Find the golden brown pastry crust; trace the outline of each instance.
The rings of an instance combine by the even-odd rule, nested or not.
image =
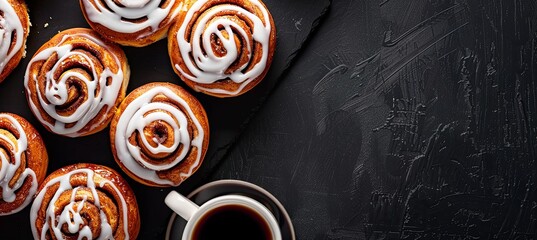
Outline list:
[[[22,172],[27,168],[32,170],[35,174],[36,184],[43,183],[46,174],[48,163],[48,155],[43,141],[40,135],[34,127],[25,119],[17,115],[10,113],[0,113],[0,153],[6,157],[10,164],[16,164],[17,159],[16,152],[17,143],[21,141],[22,133],[17,130],[16,124],[12,121],[13,119],[21,126],[25,134],[26,142],[22,145],[27,145],[20,157],[20,165],[14,177],[10,179],[0,179],[0,182],[5,181],[9,181],[12,188],[14,183],[23,176]],[[6,202],[3,197],[0,191],[0,215],[12,214],[17,212],[22,209],[24,204],[30,204],[29,199],[34,197],[35,192],[31,193],[32,183],[32,176],[28,174],[21,187],[15,191],[16,197],[13,202]],[[4,165],[0,161],[0,170],[5,171],[8,166]],[[6,115],[14,119],[6,118]],[[38,186],[36,185],[34,190],[36,190]]]
[[[217,97],[231,97],[238,96],[250,90],[258,84],[266,75],[271,65],[276,45],[276,28],[272,17],[270,13],[263,2],[259,2],[268,14],[271,28],[270,30],[268,50],[268,57],[264,71],[240,90],[241,83],[237,83],[229,79],[222,79],[210,84],[205,84],[193,81],[180,72],[178,67],[187,74],[192,75],[192,72],[188,68],[180,52],[180,47],[177,38],[178,33],[189,11],[181,11],[178,15],[176,21],[172,26],[168,34],[168,50],[171,61],[172,67],[176,73],[187,85],[197,91]],[[198,23],[199,18],[205,14],[209,10],[219,5],[236,5],[249,11],[257,16],[266,24],[261,10],[249,0],[207,0],[201,9],[194,14],[186,29],[185,40],[191,35],[190,30],[194,28]],[[254,50],[249,58],[246,48],[246,39],[240,39],[239,34],[235,34],[235,43],[240,50],[240,54],[235,61],[225,72],[232,72],[244,64],[250,64],[243,72],[251,71],[251,66],[260,61],[262,53],[261,47],[259,43],[255,43]],[[245,14],[237,14],[232,11],[227,10],[220,11],[217,17],[227,18],[239,25],[249,34],[250,42],[256,42],[251,40],[253,33],[253,24],[251,20],[246,20]],[[226,55],[226,50],[216,38],[211,38],[211,50],[218,56],[222,56]],[[198,1],[186,1],[183,9],[189,9]],[[239,92],[232,94],[210,91],[212,89],[220,89],[229,92]],[[187,61],[192,61],[193,57],[191,52],[190,57]],[[220,32],[227,37],[227,33],[223,30]]]
[[[110,135],[112,152],[116,161],[121,168],[126,173],[132,178],[141,183],[150,186],[166,187],[179,185],[200,167],[205,156],[209,142],[209,122],[205,111],[203,107],[196,98],[180,87],[170,83],[156,82],[144,85],[136,89],[129,94],[120,106],[112,121],[110,129]],[[140,176],[126,166],[125,159],[120,159],[119,149],[116,145],[116,140],[122,143],[126,143],[116,134],[122,130],[118,130],[118,123],[126,108],[134,101],[142,95],[158,87],[163,87],[170,90],[180,98],[187,102],[189,107],[200,125],[203,137],[200,148],[191,146],[187,156],[182,159],[178,164],[168,169],[159,171],[155,171],[159,179],[163,179],[169,181],[169,183],[158,183],[148,180],[146,176]],[[140,139],[145,137],[148,142],[153,142],[153,139],[161,137],[162,144],[166,146],[172,144],[175,129],[171,128],[168,124],[158,121],[154,121],[145,126],[143,133],[136,131],[131,136],[125,136],[131,144],[137,148],[147,160],[147,161],[157,165],[162,164],[166,164],[176,159],[178,153],[182,146],[177,147],[172,154],[151,154],[143,144]],[[159,94],[151,100],[151,103],[157,102],[166,104],[182,111],[187,116],[188,124],[188,131],[191,141],[201,135],[192,118],[183,107],[172,99],[162,94]],[[198,151],[201,151],[199,162],[197,158]],[[138,162],[131,162],[142,167]],[[159,111],[169,113],[159,108]]]
[[[75,209],[78,204],[84,204],[80,211],[84,221],[84,225],[80,227],[88,226],[93,233],[101,231],[100,224],[94,224],[100,220],[100,215],[101,210],[107,216],[107,221],[112,227],[114,239],[126,239],[127,233],[130,239],[136,239],[139,232],[140,224],[140,217],[137,202],[134,194],[131,188],[128,184],[117,172],[110,168],[105,166],[87,163],[80,163],[61,168],[55,171],[48,176],[40,187],[38,195],[32,206],[31,219],[35,221],[31,222],[34,236],[40,236],[45,223],[49,224],[49,229],[46,234],[46,239],[55,239],[54,234],[51,234],[50,219],[46,218],[47,212],[47,208],[53,207],[55,221],[62,217],[58,216],[68,208],[71,202],[75,202]],[[90,171],[93,175],[92,179],[95,187],[95,191],[99,198],[99,204],[97,204],[91,186],[88,186],[88,175],[86,171]],[[70,234],[63,225],[61,231],[64,239],[77,239],[79,233]],[[62,189],[58,178],[69,177],[68,183],[72,186],[68,189]],[[55,202],[55,206],[49,206],[55,195],[59,196]],[[84,170],[77,173],[72,173],[78,170]],[[79,188],[73,193],[75,187]],[[122,195],[118,197],[118,191]],[[125,232],[125,224],[128,231]],[[93,239],[97,238],[94,233]],[[111,186],[110,181],[115,187]],[[57,191],[63,191],[58,194]]]
[[[86,136],[103,130],[111,120],[117,107],[125,97],[130,75],[130,70],[125,53],[118,45],[104,40],[93,30],[82,28],[74,28],[60,32],[42,46],[35,54],[28,66],[25,77],[26,96],[33,113],[49,131],[61,135],[73,137]],[[64,123],[57,120],[61,117],[69,117],[78,110],[81,105],[91,100],[103,106],[93,106],[95,111],[87,111],[84,118],[88,118],[87,113],[96,115],[83,125],[77,121],[65,123],[66,130],[75,127],[81,128],[74,132],[54,128],[56,122]],[[64,103],[53,104],[46,96],[46,91],[51,91],[50,87],[46,88],[47,81],[54,81],[68,90],[67,99]],[[59,63],[59,56],[56,52],[45,59],[37,59],[37,56],[54,48],[64,47],[69,45],[73,47],[70,52],[75,54]],[[86,77],[93,82],[98,82],[95,92],[88,91],[88,85],[84,80],[76,77],[70,77],[65,83],[61,83],[59,79],[69,74],[76,74]],[[53,74],[55,80],[48,79],[47,73],[53,69],[57,70]],[[53,116],[47,112],[42,104],[53,109]],[[112,89],[118,87],[116,95]],[[111,74],[116,74],[118,78],[111,77]],[[101,91],[106,87],[108,91]],[[109,99],[114,101],[105,103]],[[97,75],[95,79],[93,71]],[[91,37],[100,42],[96,42]]]
[[[30,21],[26,4],[23,0],[0,0],[3,1],[7,1],[12,6],[20,20],[21,24],[23,28],[22,39],[23,39],[22,46],[18,50],[10,48],[10,52],[13,51],[17,51],[15,55],[8,61],[3,69],[0,73],[0,83],[10,74],[19,63],[22,58],[25,54],[26,42],[30,29]],[[13,45],[15,39],[21,36],[14,36],[11,42]],[[1,41],[6,41],[5,39],[1,39]],[[4,17],[0,16],[0,19]]]
[[[163,39],[166,35],[170,26],[173,22],[178,10],[177,8],[182,5],[182,0],[163,0],[160,4],[159,10],[166,9],[170,4],[171,7],[166,17],[162,19],[154,30],[153,27],[149,26],[133,33],[121,32],[112,29],[102,24],[95,22],[90,19],[88,14],[89,8],[95,9],[93,11],[99,11],[97,7],[97,1],[103,6],[107,4],[102,0],[79,0],[84,17],[91,27],[105,38],[109,40],[125,46],[142,47],[149,45],[159,40]],[[148,17],[146,16],[138,19],[130,20],[122,17],[122,21],[136,23],[143,23],[144,21],[148,21]],[[117,7],[122,8],[128,8],[120,4],[116,4]],[[110,7],[108,7],[108,11],[112,11]]]

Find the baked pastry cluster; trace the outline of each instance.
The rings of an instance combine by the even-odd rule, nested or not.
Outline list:
[[[126,96],[130,73],[127,57],[119,45],[143,47],[168,36],[168,51],[174,72],[193,90],[217,97],[231,97],[241,95],[256,86],[265,76],[271,64],[276,44],[276,31],[272,17],[264,4],[259,0],[185,0],[79,0],[82,11],[92,29],[76,28],[61,31],[41,46],[29,61],[24,78],[25,93],[30,109],[39,122],[50,132],[67,137],[82,137],[101,131],[109,125],[112,154],[119,167],[130,177],[145,185],[159,187],[178,186],[200,168],[207,151],[210,133],[208,117],[201,103],[185,89],[172,83],[156,82],[146,84],[134,90]],[[136,239],[139,230],[140,220],[135,196],[128,184],[117,172],[105,166],[83,163],[67,166],[53,172],[45,179],[48,159],[44,144],[38,132],[24,118],[8,113],[0,113],[0,215],[16,213],[33,201],[30,214],[34,239]],[[29,26],[27,10],[23,0],[0,0],[0,82],[4,79],[18,63],[23,55]]]
[[[248,91],[261,82],[271,65],[276,45],[276,29],[271,14],[261,0],[197,0],[193,1],[167,0],[152,0],[136,1],[120,0],[116,1],[108,0],[80,0],[80,4],[85,17],[91,27],[106,39],[123,45],[140,47],[151,44],[163,38],[168,34],[168,50],[172,66],[177,75],[190,87],[196,91],[218,97],[232,97],[240,95]]]
[[[23,0],[0,0],[0,78],[1,83],[14,69],[19,63],[21,59],[25,54],[26,41],[29,33],[30,22],[26,5]]]

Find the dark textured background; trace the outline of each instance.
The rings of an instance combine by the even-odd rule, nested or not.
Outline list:
[[[536,156],[537,144],[537,2],[533,0],[365,0],[347,1],[334,1],[318,32],[301,54],[297,63],[282,81],[239,140],[214,178],[240,178],[259,184],[275,194],[287,206],[294,222],[299,239],[537,239],[537,171]]]
[[[199,173],[178,189],[184,193],[212,179],[228,178],[243,179],[257,184],[272,192],[287,208],[294,222],[298,239],[537,239],[537,138],[537,0],[335,0],[318,28],[301,50],[302,43],[327,5],[326,1],[275,1],[266,1],[274,15],[278,26],[278,51],[287,51],[277,54],[269,79],[247,96],[229,100],[200,97],[208,109],[212,130],[211,153]],[[51,168],[72,163],[76,157],[115,166],[109,153],[106,133],[75,140],[52,136],[38,127],[50,142]],[[141,239],[161,238],[169,212],[161,202],[168,189],[163,190],[145,187],[131,181],[140,203],[143,223]],[[26,106],[22,91],[22,79],[13,78],[0,85],[0,111],[15,111],[35,122]],[[131,89],[153,79],[176,81],[165,56],[161,56],[132,81]],[[65,26],[59,18],[47,19],[53,13],[34,10],[32,15],[45,17],[52,26],[42,29],[44,21],[35,23],[33,31],[49,36]],[[13,227],[28,229],[27,210],[14,216],[0,219],[0,230],[4,233]],[[144,50],[126,49],[130,62],[147,57]],[[78,148],[79,155],[67,155],[60,150]],[[42,43],[32,40],[29,44],[30,54]],[[287,72],[283,71],[296,52],[297,57]],[[165,46],[160,43],[150,47],[162,52]],[[52,0],[34,4],[52,7]],[[159,212],[162,218],[150,217],[152,212]]]

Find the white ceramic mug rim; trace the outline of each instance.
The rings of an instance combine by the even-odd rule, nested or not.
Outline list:
[[[265,206],[255,200],[245,196],[239,195],[232,194],[220,196],[211,199],[203,204],[198,209],[187,222],[183,232],[182,239],[191,239],[194,228],[200,219],[207,213],[211,210],[226,205],[240,205],[248,208],[254,211],[263,217],[263,219],[268,225],[272,234],[273,238],[277,240],[281,240],[281,233],[279,225],[274,216]]]
[[[278,213],[281,218],[279,221],[281,233],[287,232],[287,235],[282,235],[282,239],[296,240],[295,230],[290,217],[288,213],[282,203],[273,195],[269,192],[263,188],[259,186],[252,183],[241,180],[233,179],[220,179],[205,184],[195,189],[187,195],[187,198],[191,199],[195,196],[209,189],[215,188],[226,187],[235,187],[242,188],[256,192],[265,197],[276,207],[276,213]],[[178,218],[182,219],[179,215],[174,212],[169,218],[165,238],[165,240],[171,240],[175,227],[178,222]],[[186,224],[179,228],[181,229],[180,236],[182,236],[182,232]],[[235,193],[236,194],[240,194],[240,190]],[[220,194],[219,197],[226,194]]]

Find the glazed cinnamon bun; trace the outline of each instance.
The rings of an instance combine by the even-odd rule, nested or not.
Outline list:
[[[43,142],[38,132],[23,118],[17,115],[9,113],[0,113],[0,211],[0,215],[7,215],[19,212],[30,203],[38,188],[38,185],[43,182],[47,170],[48,162],[48,156]]]
[[[178,13],[183,4],[182,0],[103,0],[80,0],[82,11],[87,21],[93,29],[109,40],[123,45],[139,47],[145,46],[155,42],[165,37],[169,27]]]
[[[19,63],[21,59],[25,54],[26,41],[29,31],[30,22],[26,5],[23,0],[0,0],[0,82],[2,82],[13,70]]]
[[[151,83],[136,89],[128,95],[119,108],[111,123],[110,134],[113,155],[120,167],[131,177],[141,183],[151,186],[177,186],[194,173],[200,166],[205,156],[209,141],[209,125],[206,113],[199,101],[179,86],[168,83]]]
[[[168,49],[173,69],[187,85],[198,91],[217,97],[233,97],[244,93],[256,86],[265,76],[271,64],[276,44],[276,31],[274,22],[270,13],[260,0],[199,0],[186,2],[184,8],[189,10],[179,12],[176,23],[170,28],[168,39]]]
[[[108,167],[92,164],[81,163],[62,168],[50,174],[43,183],[31,207],[30,221],[34,239],[136,239],[140,229],[140,220],[137,202],[134,194],[125,180],[116,172]]]
[[[91,29],[75,28],[60,32],[38,50],[30,61],[27,68],[24,81],[27,99],[32,112],[49,131],[61,135],[72,137],[89,135],[104,129],[110,121],[117,107],[125,95],[130,73],[126,57],[121,48],[115,44],[103,40]]]

